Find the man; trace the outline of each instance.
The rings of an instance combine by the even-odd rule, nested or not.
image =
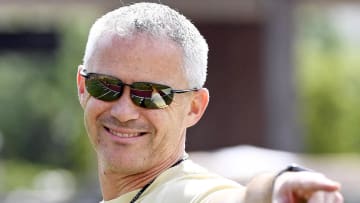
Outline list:
[[[155,203],[240,202],[298,202],[308,199],[314,202],[343,202],[339,191],[339,184],[328,179],[321,174],[308,172],[284,172],[280,174],[264,174],[256,177],[245,187],[209,172],[192,162],[185,152],[186,129],[199,121],[208,105],[209,91],[203,87],[206,77],[208,47],[205,40],[191,22],[180,14],[166,6],[152,3],[139,3],[123,7],[106,14],[95,22],[90,31],[84,58],[84,64],[79,66],[77,80],[79,99],[84,111],[85,126],[91,142],[97,154],[99,177],[104,203],[141,202]]]

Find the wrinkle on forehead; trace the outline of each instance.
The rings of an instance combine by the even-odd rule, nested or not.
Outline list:
[[[112,69],[112,73],[114,67],[124,67],[130,71],[146,73],[153,77],[152,72],[155,68],[158,71],[168,72],[171,71],[174,77],[179,77],[184,79],[183,81],[184,87],[187,87],[187,82],[183,65],[183,50],[177,43],[170,40],[170,39],[152,36],[145,33],[140,33],[130,36],[120,36],[114,33],[109,33],[99,38],[96,44],[96,48],[90,59],[89,68],[90,68],[89,72],[100,72],[100,73],[106,69]],[[168,64],[170,60],[172,64]],[[105,63],[107,67],[103,67]]]
[[[99,54],[100,49],[104,53],[111,53],[111,51],[105,51],[111,49],[117,49],[121,46],[123,48],[125,47],[129,52],[133,52],[133,54],[129,54],[126,56],[131,56],[133,60],[141,60],[140,56],[135,53],[147,49],[156,48],[158,53],[153,53],[154,55],[160,53],[164,55],[164,57],[168,57],[176,51],[179,55],[179,64],[181,64],[181,68],[183,68],[184,62],[183,58],[184,56],[182,48],[175,42],[167,38],[161,37],[152,36],[146,33],[137,33],[133,35],[125,36],[120,36],[115,33],[104,33],[101,37],[100,36],[94,46],[96,46],[90,58],[89,64],[92,65],[92,59],[94,55]],[[111,56],[111,58],[115,62],[120,58],[115,55]]]

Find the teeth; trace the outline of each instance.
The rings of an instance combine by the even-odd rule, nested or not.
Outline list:
[[[111,133],[116,136],[120,137],[124,137],[126,138],[139,136],[139,134],[137,133],[121,133],[114,131],[110,129],[109,128],[110,133]]]

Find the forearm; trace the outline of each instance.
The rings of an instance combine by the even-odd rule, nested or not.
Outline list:
[[[251,181],[247,184],[243,202],[246,203],[270,203],[273,201],[272,200],[274,181],[276,177],[276,173],[264,173],[254,177]]]

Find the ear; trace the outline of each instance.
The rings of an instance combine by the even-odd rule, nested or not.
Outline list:
[[[194,92],[193,95],[194,93],[192,100],[190,108],[190,111],[188,112],[187,121],[187,127],[190,127],[194,125],[200,120],[204,113],[208,105],[209,99],[209,92],[206,88],[202,88],[199,90]]]
[[[83,65],[79,65],[78,68],[76,79],[77,79],[77,85],[78,95],[79,101],[82,107],[84,108],[86,99],[85,82],[85,78],[80,75],[80,71],[85,67]]]

